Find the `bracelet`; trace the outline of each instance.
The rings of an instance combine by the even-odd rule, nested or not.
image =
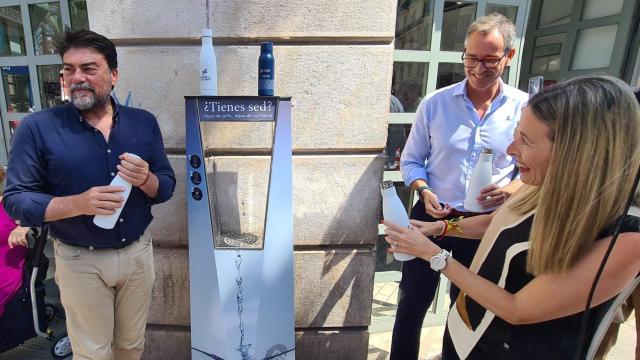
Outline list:
[[[418,198],[422,199],[421,195],[422,191],[427,190],[435,194],[435,192],[432,188],[427,185],[422,185],[417,188],[416,187],[416,192],[418,196]]]
[[[145,179],[142,184],[141,184],[137,187],[141,187],[145,185],[148,181],[150,177],[150,173],[151,173],[148,169],[147,175]]]
[[[442,222],[443,224],[443,229],[438,234],[434,234],[434,236],[441,236],[446,232],[448,225],[447,221],[443,220],[439,220],[438,222]]]
[[[459,224],[459,221],[463,219],[465,217],[461,216],[460,217],[447,220],[446,221],[447,225],[442,235],[443,235],[449,232],[454,229],[457,230],[458,233],[462,234],[463,232]]]
[[[454,229],[460,234],[464,233],[463,232],[458,222],[464,218],[464,216],[460,216],[460,217],[447,220],[439,220],[444,223],[444,227],[442,232],[439,234],[434,236],[437,236],[437,240],[440,240],[444,238],[447,233]]]

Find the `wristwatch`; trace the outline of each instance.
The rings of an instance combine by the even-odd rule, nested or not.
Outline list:
[[[427,190],[433,193],[435,193],[435,192],[432,188],[427,185],[423,185],[416,188],[416,192],[418,196],[419,199],[422,199],[421,195],[422,191]]]
[[[429,259],[431,269],[435,271],[440,271],[445,268],[446,264],[446,260],[450,257],[451,253],[444,249],[442,249],[439,253],[431,257],[430,261]]]

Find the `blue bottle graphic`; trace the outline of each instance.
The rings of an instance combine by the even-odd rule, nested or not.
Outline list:
[[[258,96],[274,96],[274,90],[275,62],[273,54],[273,42],[261,42],[261,53],[259,58],[258,81]]]

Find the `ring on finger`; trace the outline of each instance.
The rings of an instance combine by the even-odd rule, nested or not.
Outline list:
[[[486,196],[486,198],[484,199],[488,200],[492,200],[493,197],[491,196]]]

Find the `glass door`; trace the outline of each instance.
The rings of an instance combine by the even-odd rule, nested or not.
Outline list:
[[[634,19],[639,3],[633,0],[568,0],[564,1],[544,0],[534,0],[527,35],[527,42],[525,48],[525,57],[527,61],[523,63],[523,75],[520,81],[520,88],[526,88],[526,80],[531,76],[544,75],[545,83],[550,84],[584,74],[605,74],[621,78],[625,75],[626,58],[630,55],[632,35],[638,22]]]
[[[11,134],[22,118],[31,112],[62,104],[62,91],[60,78],[61,62],[60,58],[56,53],[55,42],[63,33],[65,28],[79,29],[88,27],[86,2],[77,0],[59,1],[27,0],[0,0],[0,73],[2,81],[0,88],[0,114],[2,119],[0,142],[0,165],[6,165]]]

